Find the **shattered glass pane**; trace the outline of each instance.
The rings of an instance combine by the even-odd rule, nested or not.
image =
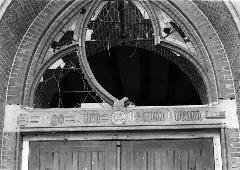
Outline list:
[[[194,48],[192,43],[189,38],[179,25],[169,16],[164,12],[162,11],[158,11],[156,12],[160,22],[162,39],[172,42],[182,47],[193,54],[196,54],[195,48]]]
[[[78,59],[77,52],[72,52],[65,55],[52,64],[45,72],[42,77],[39,83],[35,94],[34,103],[34,107],[39,108],[68,108],[81,107],[82,103],[98,103],[101,107],[102,100],[92,89],[89,85],[82,72],[80,66]]]

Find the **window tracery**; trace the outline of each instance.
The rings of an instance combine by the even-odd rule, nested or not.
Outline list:
[[[86,52],[87,56],[91,56],[99,52],[108,50],[110,54],[110,48],[121,46],[126,46],[135,47],[135,49],[129,57],[134,56],[137,48],[141,48],[153,51],[158,51],[154,44],[154,32],[151,20],[148,13],[139,1],[129,1],[123,0],[109,1],[102,1],[102,2],[88,23],[85,40]],[[86,98],[90,96],[93,100],[93,102],[102,103],[102,101],[90,87],[85,79],[80,67],[78,67],[79,63],[76,59],[78,58],[76,51],[70,55],[71,57],[64,56],[51,66],[44,74],[37,89],[36,93],[37,95],[40,89],[51,80],[53,89],[51,93],[59,93],[57,94],[58,102],[57,107],[65,107],[62,103],[62,94],[67,92],[61,91],[60,84],[66,76],[68,70],[78,71],[81,78],[80,78],[84,85],[82,90],[73,92],[76,93],[87,94],[83,100],[77,102],[75,107],[79,107],[82,103],[86,102]],[[193,54],[197,54],[190,39],[187,35],[172,18],[162,11],[158,11],[156,14],[159,20],[161,40],[172,42],[186,49]],[[77,16],[75,17],[60,31],[51,44],[46,54],[45,58],[49,58],[53,55],[67,46],[77,42],[78,23],[79,15],[84,15],[86,11],[81,10]],[[175,51],[171,51],[176,54],[176,57],[181,55]],[[34,97],[36,102],[38,97]],[[73,64],[70,68],[69,63]],[[49,95],[53,98],[53,94]]]

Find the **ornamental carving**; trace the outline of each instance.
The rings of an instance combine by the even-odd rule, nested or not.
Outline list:
[[[125,126],[157,126],[180,125],[197,125],[218,124],[220,125],[224,123],[225,115],[225,111],[214,110],[214,108],[204,107],[206,108],[201,107],[185,108],[174,108],[152,107],[145,108],[131,107],[124,107],[120,106],[111,108],[97,109],[80,109],[65,111],[54,110],[48,111],[30,111],[20,115],[17,118],[17,123],[19,127],[27,127],[31,128],[38,127],[36,128],[45,127],[49,128],[53,127],[55,128],[62,127],[102,127]]]
[[[26,114],[20,114],[19,116],[18,114],[17,121],[17,125],[21,127],[24,127],[28,125],[29,121],[29,116]]]
[[[112,123],[116,125],[120,125],[125,124],[127,120],[127,116],[125,112],[120,110],[116,111],[115,110],[112,114],[112,118],[111,116],[112,120]]]

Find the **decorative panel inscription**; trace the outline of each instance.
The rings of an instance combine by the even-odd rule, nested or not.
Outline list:
[[[32,111],[25,110],[24,114],[18,115],[17,119],[17,123],[20,128],[29,127],[76,127],[99,126],[141,126],[152,125],[156,126],[167,125],[195,124],[210,124],[223,123],[223,119],[225,119],[225,111],[217,111],[212,108],[208,107],[171,108],[158,107],[154,107],[142,108],[135,107],[131,108],[127,108],[117,109],[112,108],[106,109],[85,109],[67,110],[51,109],[42,111],[36,110],[30,110]]]
[[[203,116],[202,115],[200,111],[177,111],[179,112],[175,111],[174,113],[174,117],[175,121],[202,121]]]
[[[136,112],[135,115],[135,121],[137,122],[141,122],[145,123],[150,122],[162,122],[166,121],[166,116],[163,112],[159,111],[160,112],[154,111],[156,112],[152,111],[154,112]]]

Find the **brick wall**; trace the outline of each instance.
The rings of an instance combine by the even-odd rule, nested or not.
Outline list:
[[[0,133],[0,141],[2,136],[3,131],[1,130],[3,130],[4,118],[5,104],[4,103],[0,103],[0,130],[1,128]],[[2,146],[2,142],[0,142],[0,149]]]
[[[226,129],[225,134],[226,132],[226,137],[227,155],[227,162],[228,162],[227,166],[229,170],[239,170],[240,164],[240,145],[239,130],[237,129]]]
[[[4,111],[5,107],[6,93],[7,85],[10,73],[10,71],[14,58],[15,54],[22,39],[22,38],[30,25],[41,10],[45,7],[49,0],[13,0],[7,8],[5,12],[0,21],[0,81],[0,137],[0,141],[2,141],[3,129]],[[1,157],[2,163],[1,168],[5,170],[7,166],[15,166],[14,160],[12,160],[12,155],[16,153],[14,153],[15,147],[15,137],[11,140],[9,139],[16,135],[15,134],[9,135],[4,135],[3,139],[3,143],[6,144],[5,147],[9,147],[10,151],[5,152],[4,147],[2,153],[2,159]],[[0,148],[2,148],[2,142],[0,142]]]
[[[20,141],[17,141],[17,133],[15,132],[5,132],[3,135],[2,139],[3,149],[2,147],[1,158],[1,164],[0,169],[15,169],[17,163],[17,157],[16,150],[18,149],[17,147],[17,143]]]
[[[29,28],[28,31],[23,38],[18,50],[17,51],[11,72],[11,76],[9,80],[9,86],[7,94],[7,102],[10,104],[22,104],[23,100],[24,90],[25,92],[25,85],[31,80],[26,80],[30,70],[34,72],[36,69],[36,67],[31,67],[32,62],[35,62],[39,60],[39,56],[42,53],[42,48],[46,48],[47,39],[53,35],[51,34],[47,34],[47,30],[52,30],[51,27],[53,25],[58,25],[59,23],[54,20],[59,17],[63,19],[65,16],[60,14],[67,8],[68,8],[72,1],[51,1],[47,6],[36,18]],[[38,50],[39,46],[42,46],[41,50]],[[45,42],[39,45],[40,41]],[[34,58],[34,56],[38,56],[37,58]],[[82,2],[81,0],[76,2]],[[72,10],[68,9],[68,12]],[[60,23],[64,22],[64,21],[60,21]]]
[[[2,103],[5,99],[8,78],[15,54],[22,39],[22,38],[30,25],[39,13],[45,6],[49,1],[50,0],[13,0],[5,12],[0,22],[0,80],[1,78],[0,87],[0,100]]]
[[[228,58],[230,62],[231,69],[233,73],[234,84],[235,86],[237,98],[236,98],[238,105],[238,110],[237,112],[240,116],[240,99],[239,101],[240,96],[239,92],[240,70],[240,35],[232,17],[226,6],[224,2],[209,1],[209,2],[194,0],[194,2],[204,13],[212,24],[219,36],[225,48]],[[240,145],[239,130],[237,129],[227,131],[228,141],[229,151],[228,155],[229,157],[229,167],[235,170],[239,170],[240,164]]]
[[[237,100],[240,104],[239,97],[240,99],[239,92],[240,70],[240,34],[233,19],[224,2],[218,1],[204,1],[194,0],[193,2],[201,9],[208,18],[218,34],[225,48],[228,58],[230,62],[231,69],[233,73],[234,83],[237,95]],[[240,114],[240,110],[238,105],[238,114]]]
[[[175,5],[175,7],[179,9],[183,15],[187,17],[190,22],[192,22],[193,25],[198,34],[201,38],[202,43],[204,47],[207,51],[212,64],[211,64],[214,69],[214,72],[216,77],[218,89],[218,98],[225,99],[231,99],[235,98],[235,89],[233,83],[234,85],[232,78],[232,73],[227,55],[227,54],[220,38],[212,24],[208,18],[192,1],[188,0],[177,1],[171,0],[171,3]],[[209,1],[204,1],[207,3],[212,3]],[[181,14],[178,15],[181,17]]]
[[[223,44],[227,54],[230,64],[233,75],[234,83],[236,91],[237,97],[236,99],[238,104],[238,109],[237,113],[240,114],[239,86],[240,76],[240,35],[235,24],[233,19],[224,2],[217,1],[204,1],[192,0],[204,13],[206,15],[218,34]],[[234,170],[239,170],[240,164],[240,146],[239,129],[228,129],[226,132],[226,139],[228,147],[228,168]]]

